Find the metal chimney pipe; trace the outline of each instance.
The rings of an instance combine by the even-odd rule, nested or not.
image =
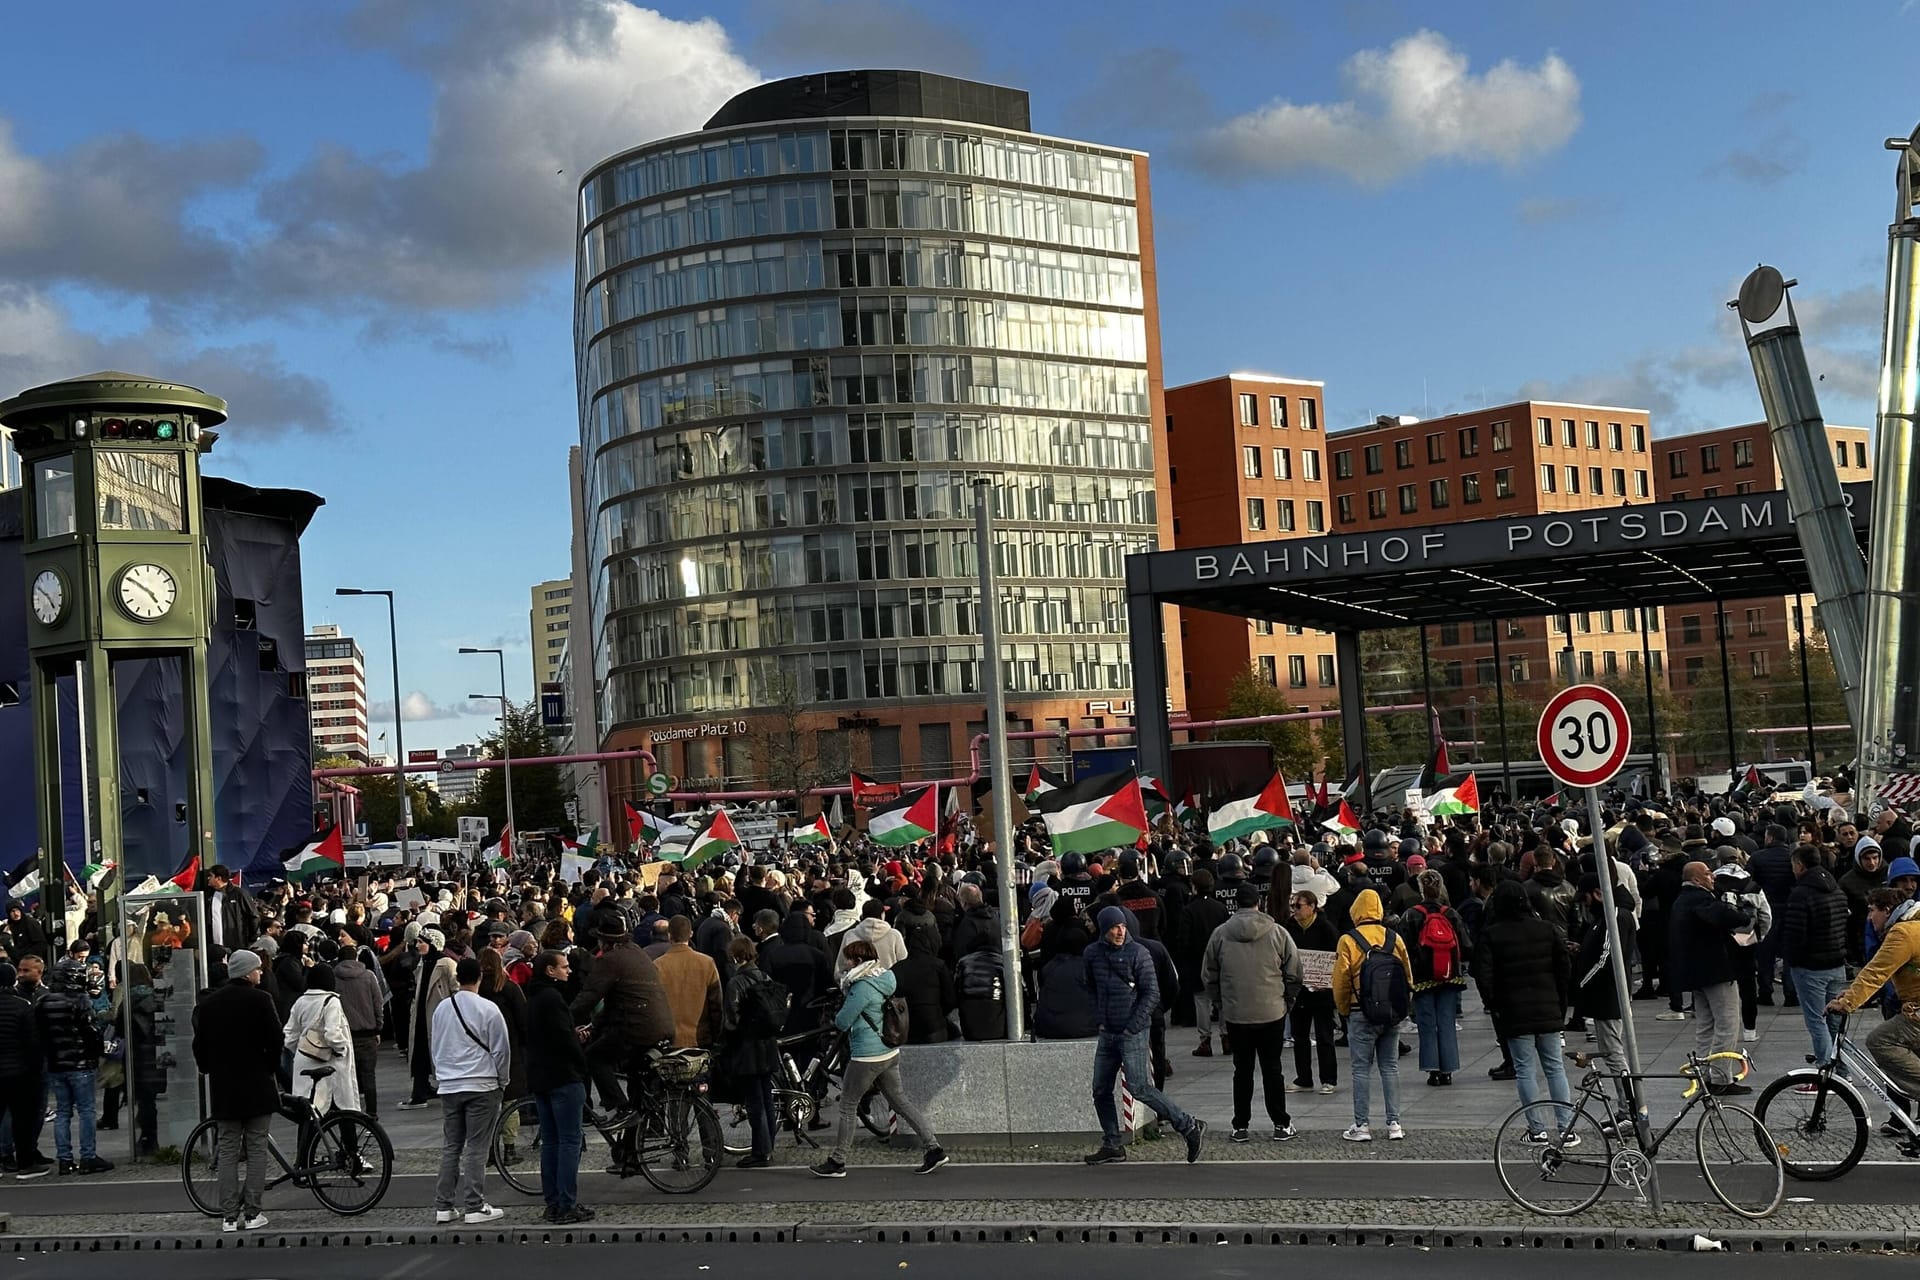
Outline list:
[[[1920,176],[1920,130],[1907,139],[1888,139],[1886,147],[1899,153],[1895,218],[1889,228],[1885,324],[1877,422],[1876,462],[1871,513],[1865,695],[1859,720],[1860,764],[1857,793],[1872,799],[1892,776],[1915,771],[1914,751],[1920,747],[1920,573],[1920,540],[1909,535],[1909,516],[1920,499],[1920,466],[1916,462],[1916,412],[1920,407],[1920,285],[1915,272],[1916,245],[1920,242],[1920,216],[1916,216],[1915,199]]]
[[[1819,606],[1830,653],[1851,717],[1859,724],[1863,662],[1867,629],[1867,572],[1834,462],[1788,289],[1796,282],[1783,280],[1777,269],[1762,264],[1744,280],[1738,299],[1729,304],[1739,315],[1789,503],[1790,514]],[[1784,302],[1785,322],[1772,325]]]

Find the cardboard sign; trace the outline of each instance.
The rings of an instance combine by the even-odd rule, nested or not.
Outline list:
[[[1324,950],[1301,950],[1299,954],[1302,964],[1303,981],[1306,989],[1314,991],[1331,991],[1335,952]]]

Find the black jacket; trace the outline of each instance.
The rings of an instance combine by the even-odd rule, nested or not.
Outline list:
[[[47,1071],[60,1073],[93,1071],[99,1066],[102,1050],[102,1038],[93,1018],[91,1002],[86,989],[84,969],[73,960],[63,960],[50,975],[48,994],[34,1006],[34,1016]]]
[[[1000,948],[999,937],[1000,928],[997,912],[991,907],[984,904],[967,910],[955,922],[943,956],[951,964],[957,964],[959,960],[977,950],[986,949],[998,952]]]
[[[534,1093],[545,1093],[568,1084],[585,1082],[588,1077],[588,1062],[578,1037],[563,986],[537,971],[527,986],[526,1027],[524,1044],[526,1087]]]
[[[229,883],[221,902],[222,944],[230,951],[245,948],[259,936],[259,911],[255,901],[236,878]],[[216,899],[214,890],[209,888],[204,891],[206,909],[210,913],[215,909]]]
[[[212,991],[194,1008],[192,1049],[200,1073],[208,1077],[212,1119],[244,1120],[276,1112],[280,1096],[277,1075],[283,1040],[281,1023],[266,992],[244,981],[232,981]]]
[[[1682,990],[1694,990],[1734,981],[1734,973],[1728,949],[1728,935],[1751,923],[1745,912],[1719,899],[1711,891],[1683,883],[1669,916],[1668,984]]]
[[[902,936],[902,940],[910,953],[913,949],[913,945],[916,935],[924,939],[923,945],[930,945],[932,955],[939,956],[943,941],[938,922],[932,914],[919,904],[909,904],[896,913],[890,923]]]
[[[1040,972],[1032,1017],[1032,1029],[1037,1038],[1047,1040],[1092,1038],[1098,1030],[1086,979],[1086,961],[1079,955],[1060,955],[1048,962]]]
[[[1840,967],[1845,963],[1847,947],[1848,904],[1839,884],[1825,868],[1815,867],[1799,878],[1787,899],[1780,918],[1784,960],[1795,968],[1824,969]]]
[[[1508,1037],[1558,1032],[1564,1028],[1571,990],[1571,964],[1563,933],[1530,910],[1527,892],[1516,882],[1497,884],[1490,898],[1473,969],[1484,1002],[1497,1019],[1501,1034]]]
[[[1622,1017],[1622,1005],[1611,962],[1610,941],[1604,915],[1585,911],[1582,916],[1583,931],[1580,937],[1580,950],[1572,965],[1572,977],[1574,985],[1573,1010],[1580,1017],[1615,1021]],[[1616,918],[1625,955],[1632,957],[1635,946],[1635,925],[1630,894],[1623,888],[1616,887]]]
[[[32,1007],[9,987],[0,987],[0,1081],[15,1081],[37,1078],[43,1073],[43,1052]]]
[[[921,938],[909,943],[908,955],[892,967],[896,983],[896,995],[906,1001],[909,1014],[909,1044],[941,1043],[950,1039],[948,1014],[957,1008],[957,996],[951,971],[938,957],[937,948]]]
[[[1792,851],[1787,845],[1769,844],[1750,853],[1747,869],[1773,909],[1777,912],[1792,894],[1798,882],[1793,873]]]
[[[833,988],[832,969],[823,949],[812,945],[807,939],[811,930],[801,915],[791,912],[783,922],[779,934],[768,940],[759,955],[758,964],[764,973],[787,988],[790,996],[789,1011],[783,1035],[797,1035],[816,1029],[821,1023],[821,1010],[812,1007],[812,1002]]]

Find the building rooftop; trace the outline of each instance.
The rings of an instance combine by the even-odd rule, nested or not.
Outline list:
[[[1029,94],[1021,90],[912,70],[864,69],[808,74],[761,84],[734,96],[704,124],[709,130],[754,123],[832,117],[907,117],[959,121],[1024,132],[1031,132]]]

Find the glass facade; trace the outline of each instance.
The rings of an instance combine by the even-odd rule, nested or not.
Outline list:
[[[1132,154],[969,124],[836,119],[734,127],[661,143],[609,160],[582,186],[575,338],[592,580],[592,657],[604,732],[668,718],[771,707],[789,682],[801,701],[828,705],[982,698],[972,479],[991,474],[1008,692],[1036,697],[1128,694],[1123,557],[1154,548],[1157,534],[1140,232]]]

